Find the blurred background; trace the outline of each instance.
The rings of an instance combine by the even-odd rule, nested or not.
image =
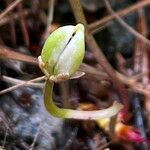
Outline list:
[[[150,148],[150,88],[149,78],[150,72],[150,43],[149,39],[150,35],[150,0],[67,0],[0,0],[0,149],[9,150],[105,150],[132,150],[136,149],[143,150],[149,150]],[[43,102],[43,90],[45,78],[38,66],[37,58],[40,54],[44,43],[48,36],[59,27],[66,25],[75,25],[78,23],[84,23],[86,30],[85,34],[86,38],[86,52],[84,60],[79,71],[84,71],[85,75],[79,79],[66,81],[55,85],[54,90],[54,95],[55,103],[60,107],[84,110],[94,110],[109,108],[115,100],[123,104],[125,110],[114,117],[96,121],[66,120],[54,117],[46,111]]]

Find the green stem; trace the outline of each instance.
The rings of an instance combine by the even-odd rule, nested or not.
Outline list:
[[[117,114],[123,106],[120,103],[114,102],[114,104],[110,107],[106,109],[93,111],[88,111],[76,110],[60,108],[56,106],[54,102],[52,97],[53,91],[54,82],[47,80],[45,85],[44,98],[44,103],[47,110],[50,114],[56,117],[63,118],[74,119],[91,120],[95,120],[104,118],[108,118],[113,116]]]
[[[67,116],[68,111],[66,109],[62,109],[56,106],[54,102],[53,101],[52,94],[53,96],[53,90],[54,82],[52,82],[48,80],[47,80],[45,85],[44,98],[44,103],[47,110],[49,112],[54,116],[62,118],[64,118],[64,116]]]

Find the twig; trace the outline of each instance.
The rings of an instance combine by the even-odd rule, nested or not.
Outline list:
[[[45,38],[46,40],[48,36],[50,31],[51,25],[53,20],[54,10],[55,0],[49,0],[49,9],[47,21],[47,25],[46,30],[44,36],[44,40],[45,42]]]
[[[23,140],[25,139],[18,139],[20,140],[16,142],[20,145],[20,149],[27,150],[29,150],[30,146]]]
[[[80,69],[79,70],[86,73],[87,74],[91,74],[96,76],[100,79],[98,80],[109,80],[109,77],[106,73],[99,69],[99,71],[97,71],[97,69],[92,66],[89,65],[85,63],[82,63]]]
[[[140,42],[141,46],[140,45],[141,49],[140,49],[142,53],[143,53],[142,58],[141,70],[143,75],[142,78],[142,83],[146,85],[149,83],[149,66],[148,53],[147,48],[143,42],[142,41]],[[142,36],[143,34],[146,38],[148,36],[148,32],[146,18],[145,13],[143,9],[141,9],[138,11],[139,19],[139,26]],[[149,50],[149,47],[148,48]]]
[[[130,78],[123,75],[117,72],[117,75],[118,77],[122,82],[123,83],[131,88],[131,90],[135,91],[136,92],[140,93],[146,96],[150,96],[150,92],[148,88],[145,88],[145,85],[142,85],[142,84],[135,81],[136,80],[130,79]]]
[[[139,82],[136,81],[140,79],[142,75],[140,74],[136,76],[132,77],[128,77],[116,71],[115,72],[117,77],[122,83],[130,88],[130,90],[134,91],[146,96],[150,96],[150,91],[148,90],[150,90],[149,86],[144,87],[146,86],[145,85]],[[97,70],[97,69],[93,67],[88,65],[88,67],[85,66],[87,65],[83,63],[83,67],[85,67],[85,69],[82,69],[81,67],[81,71],[85,71],[85,73],[87,69],[88,70],[87,73],[90,73],[94,75],[97,75],[98,78],[97,79],[101,81],[102,80],[109,80],[109,78],[107,74],[101,72],[101,70]]]
[[[2,124],[3,123],[5,127],[5,128],[7,131],[8,132],[12,135],[13,133],[12,127],[10,122],[7,118],[5,113],[1,110],[0,111],[0,123]]]
[[[41,128],[41,132],[42,132],[48,137],[51,142],[53,137],[46,131],[45,132],[45,128],[43,126],[39,127]],[[57,150],[55,143],[54,141],[53,143],[51,143],[53,147],[53,150]],[[44,122],[44,119],[43,120]]]
[[[27,81],[17,79],[3,75],[0,77],[1,80],[9,83],[17,85],[16,84],[26,83],[25,82]],[[43,88],[43,83],[35,83],[29,82],[24,86],[27,86],[39,88]]]
[[[142,66],[143,63],[141,57],[142,59],[145,52],[146,52],[146,48],[145,45],[141,40],[137,39],[136,39],[135,43],[134,56],[134,66],[133,66],[135,74],[136,73],[141,72]],[[147,37],[147,33],[146,29],[147,31],[145,16],[143,16],[143,11],[140,9],[138,12],[139,17],[138,20],[138,24],[137,28],[139,32],[143,35]],[[145,67],[144,65],[143,67]]]
[[[10,24],[11,34],[11,38],[13,46],[16,46],[16,32],[14,20],[11,18],[10,19]]]
[[[142,56],[141,45],[142,40],[141,42],[139,39],[136,39],[135,43],[134,54],[134,61],[133,59],[134,62],[133,69],[135,73],[139,73],[141,69],[142,58],[141,60]]]
[[[147,85],[149,82],[149,69],[148,64],[149,66],[148,57],[148,52],[147,50],[144,42],[139,40],[140,39],[137,39],[136,44],[134,55],[134,71],[137,72],[142,72],[143,76],[142,77],[142,81],[143,85]],[[143,9],[139,9],[141,10],[138,10],[138,29],[141,34],[147,37],[148,33],[147,26],[146,17]],[[144,95],[147,96],[149,95]]]
[[[113,14],[115,18],[118,22],[119,23],[127,30],[137,38],[140,40],[141,40],[148,46],[150,46],[150,41],[141,34],[139,33],[130,26],[125,22],[121,19],[123,18],[119,18],[121,17],[115,13],[111,7],[111,6],[108,0],[105,0],[105,3],[108,10],[111,14]]]
[[[109,23],[111,21],[115,18],[114,15],[111,15],[107,16],[102,19],[100,19],[100,20],[90,24],[88,27],[89,29],[93,34],[97,32],[103,28],[105,24]],[[145,0],[143,1],[137,2],[137,3],[131,6],[117,12],[115,13],[118,15],[121,17],[122,17],[134,11],[138,11],[137,10],[150,4],[150,1],[149,0]]]
[[[141,49],[140,50],[142,54],[142,60],[141,64],[138,64],[142,66],[141,67],[140,71],[141,71],[143,75],[142,78],[142,82],[144,85],[148,85],[149,81],[149,67],[148,56],[148,52],[144,43],[141,41],[139,46],[140,46]],[[135,111],[136,118],[135,121],[137,122],[135,122],[137,126],[140,130],[142,136],[147,140],[147,135],[146,137],[144,122],[142,112],[143,111],[140,105],[140,99],[141,99],[140,95],[136,94],[134,98],[132,99],[134,99],[133,103],[133,107],[138,111]],[[138,12],[139,26],[138,26],[141,33],[142,34],[147,37],[148,36],[148,32],[146,18],[145,13],[143,9],[140,9]],[[147,142],[143,143],[142,142],[142,146],[144,150],[148,150],[150,148],[147,143]],[[147,101],[149,96],[147,95],[145,95],[145,100]]]
[[[36,133],[32,143],[29,150],[33,150],[34,147],[36,143],[38,137],[40,133],[42,123],[41,122],[38,128],[37,133]]]
[[[39,77],[28,81],[26,81],[23,83],[18,84],[8,88],[4,90],[0,91],[0,95],[7,93],[18,88],[26,85],[32,82],[39,81],[45,79],[45,76],[41,76],[43,77]]]
[[[10,22],[9,23],[11,32],[11,36],[10,36],[12,43],[13,46],[16,46],[16,32],[14,20],[11,18],[10,17]],[[9,4],[10,0],[8,0],[7,2],[7,6]],[[8,13],[8,15],[9,17],[11,13]]]
[[[2,26],[10,22],[12,18],[12,20],[20,19],[19,18],[19,14],[17,13],[11,13],[11,14],[6,16],[0,20],[0,26]],[[26,16],[30,14],[31,13],[31,9],[25,9],[27,10],[23,10],[22,13]]]
[[[142,80],[143,84],[147,85],[149,82],[149,67],[148,54],[147,49],[143,49],[143,56],[142,61],[143,59],[142,63],[143,61],[142,66],[142,71],[143,75]]]
[[[60,89],[62,97],[63,106],[66,108],[69,108],[69,86],[68,82],[65,82],[60,84]]]
[[[21,2],[23,1],[21,0],[17,0],[13,2],[0,14],[0,20],[5,16],[11,11]]]
[[[75,127],[72,132],[65,145],[63,149],[63,150],[67,150],[70,149],[71,144],[73,143],[76,138],[78,130],[79,127]]]
[[[24,16],[22,4],[21,2],[18,6],[19,16],[20,19],[19,19],[21,27],[23,34],[24,41],[26,46],[29,46],[29,36],[27,28],[25,18],[25,14]]]
[[[55,0],[49,0],[49,10],[47,22],[47,30],[51,24],[53,20],[54,10]]]
[[[12,59],[26,62],[31,63],[37,65],[38,65],[38,63],[37,58],[23,54],[16,52],[9,48],[5,46],[0,45],[0,58],[8,58]]]
[[[128,111],[129,107],[129,101],[128,94],[124,86],[117,77],[113,68],[111,67],[106,58],[102,52],[102,51],[97,44],[94,38],[91,33],[90,33],[87,28],[86,33],[86,41],[90,49],[95,57],[97,61],[111,78],[114,85],[119,94],[120,97],[125,107],[124,110],[127,111]],[[87,23],[84,15],[82,7],[79,0],[70,0],[70,3],[72,7],[73,11],[77,21],[85,25],[85,27],[87,27]]]
[[[118,70],[123,73],[126,74],[126,67],[125,69],[126,60],[125,60],[120,52],[117,52],[115,56],[116,56],[117,62]]]

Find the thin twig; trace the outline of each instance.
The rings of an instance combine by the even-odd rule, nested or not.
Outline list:
[[[123,73],[126,74],[126,70],[125,66],[126,64],[126,60],[125,60],[120,52],[117,52],[115,56],[116,56],[117,62],[118,70]]]
[[[49,0],[49,10],[47,22],[47,29],[51,26],[53,19],[54,14],[54,10],[55,0]]]
[[[21,0],[17,0],[13,2],[0,14],[0,20],[4,17],[11,11],[21,2],[23,1]]]
[[[33,150],[34,147],[36,143],[38,137],[40,133],[42,123],[41,122],[38,128],[37,133],[36,133],[32,143],[29,150]]]
[[[26,83],[25,82],[27,81],[17,79],[3,75],[0,77],[1,80],[9,83],[17,85],[16,84]],[[39,88],[43,88],[43,83],[35,83],[29,82],[24,86],[27,86]]]
[[[142,80],[143,84],[147,85],[149,82],[149,61],[148,56],[149,58],[147,49],[143,49],[143,56],[142,61],[143,59],[142,64],[142,71],[143,75]]]
[[[46,131],[45,130],[45,129],[42,125],[41,127],[41,132],[42,132],[48,137],[50,141],[54,141],[52,139],[54,138]],[[52,144],[53,148],[53,150],[57,150],[55,143],[55,142],[50,143]],[[44,119],[43,120],[44,122]]]
[[[145,126],[142,113],[143,109],[141,108],[140,103],[141,98],[140,95],[136,94],[135,93],[133,100],[133,109],[134,107],[136,111],[135,112],[136,117],[135,122],[140,131],[142,136],[147,140],[147,136],[145,130]],[[148,52],[146,48],[145,43],[144,44],[141,40],[139,43],[141,54],[142,52],[142,57],[140,59],[142,58],[142,62],[140,62],[141,68],[139,68],[139,71],[141,71],[143,75],[142,78],[142,82],[144,85],[148,85],[149,81],[149,67]],[[146,19],[147,19],[145,15],[145,13],[143,9],[140,9],[138,12],[138,22],[139,22],[138,24],[139,30],[143,36],[144,35],[146,38],[148,35],[148,31]],[[143,142],[145,143],[142,143],[141,148],[143,147],[144,150],[149,149],[149,146],[147,142]],[[145,95],[145,100],[148,100],[149,95]]]
[[[0,58],[8,58],[12,59],[26,62],[31,63],[37,65],[38,65],[38,63],[37,58],[36,58],[32,56],[30,56],[16,52],[12,50],[12,49],[2,45],[0,45]]]
[[[1,91],[0,90],[0,95],[10,92],[13,90],[17,89],[18,88],[26,85],[30,83],[31,82],[39,81],[45,79],[45,76],[43,76],[41,77],[35,78],[31,80],[27,81],[26,81],[23,83],[18,84],[8,88]]]
[[[63,105],[65,108],[69,108],[69,86],[68,82],[65,82],[60,84],[60,88],[61,92]]]
[[[143,75],[142,78],[142,83],[146,85],[149,83],[149,63],[148,56],[149,58],[147,48],[145,45],[146,44],[141,41],[140,43],[141,45],[140,47],[142,48],[140,49],[142,53],[143,53],[142,58],[141,70]],[[141,9],[138,11],[139,19],[139,26],[142,36],[143,34],[146,38],[148,35],[148,30],[146,18],[145,13],[143,9]],[[149,47],[148,48],[149,50]]]
[[[87,74],[91,74],[96,76],[100,79],[98,80],[109,80],[109,78],[108,74],[107,74],[103,71],[99,69],[99,71],[97,71],[97,69],[92,66],[89,65],[85,63],[82,63],[80,69],[79,70],[86,73]]]
[[[133,64],[134,72],[137,73],[142,72],[141,69],[142,69],[142,65],[143,63],[141,57],[142,59],[145,52],[142,51],[146,51],[146,47],[144,43],[142,43],[144,42],[138,39],[137,38],[135,42],[134,55],[134,66]],[[142,10],[140,9],[138,12],[139,17],[138,20],[137,30],[143,35],[146,37],[147,37],[146,21],[145,16],[142,15],[144,15]],[[143,67],[145,67],[144,65]]]
[[[25,16],[23,12],[23,7],[21,2],[18,6],[19,16],[20,19],[19,20],[23,34],[24,41],[26,46],[29,46],[29,36],[26,24]]]
[[[108,16],[107,16],[99,20],[94,22],[95,23],[91,23],[88,27],[89,29],[93,34],[99,32],[97,31],[102,30],[100,29],[105,27],[103,26],[108,23],[114,19],[115,18],[114,15],[110,15]],[[150,4],[150,1],[149,0],[145,0],[143,1],[137,2],[137,3],[131,6],[116,12],[116,14],[120,16],[121,17],[122,17],[132,12],[137,11],[137,10]]]
[[[150,96],[150,91],[148,90],[150,90],[149,86],[144,87],[146,86],[145,85],[139,82],[136,81],[139,80],[142,76],[141,74],[136,76],[131,77],[127,76],[124,75],[116,71],[115,72],[118,79],[119,77],[119,79],[122,83],[130,88],[130,90],[134,91],[135,92],[141,93],[141,94],[146,96]],[[85,71],[85,73],[87,69],[87,73],[94,74],[92,75],[97,75],[98,77],[97,79],[101,81],[102,80],[109,80],[109,79],[108,75],[102,72],[100,71],[102,70],[97,70],[97,69],[91,66],[87,65],[83,63],[83,65],[82,65],[84,69],[81,68],[81,71]]]
[[[86,33],[86,41],[90,49],[95,57],[97,61],[111,78],[113,83],[114,83],[114,86],[118,92],[121,99],[125,107],[124,110],[127,111],[128,111],[129,107],[129,101],[128,94],[124,86],[117,77],[114,70],[108,62],[105,56],[102,51],[97,44],[94,38],[91,33],[90,33],[87,28]],[[82,7],[79,0],[70,0],[70,3],[72,7],[76,20],[81,23],[85,25],[85,27],[87,27],[87,23],[84,15]]]
[[[127,30],[137,38],[140,40],[141,40],[148,46],[150,46],[150,41],[145,37],[141,34],[139,33],[130,26],[123,20],[122,21],[122,17],[121,19],[120,16],[114,12],[108,0],[105,0],[105,3],[108,10],[112,15],[114,15],[115,18],[118,22],[119,23]]]
[[[11,13],[11,14],[6,16],[0,20],[0,27],[10,22],[11,20],[11,19],[15,21],[17,19],[19,19],[19,14],[17,13]],[[29,14],[31,13],[31,9],[25,9],[25,11],[24,9],[22,13],[24,14],[24,16],[30,15]]]
[[[9,21],[11,35],[10,38],[12,42],[12,45],[15,46],[16,46],[16,34],[15,23],[13,19],[11,17],[10,19],[10,23]],[[10,0],[8,0],[7,2],[7,6],[9,4]],[[9,17],[11,13],[8,13],[8,15]]]
[[[10,24],[11,34],[11,38],[13,46],[16,46],[16,40],[17,42],[16,38],[16,34],[15,23],[13,19],[11,17],[10,20]]]
[[[137,74],[137,72],[141,72],[143,74],[142,79],[142,81],[143,85],[147,85],[149,83],[149,74],[148,70],[149,72],[148,62],[149,64],[148,59],[148,52],[147,50],[144,42],[138,39],[136,39],[134,55],[134,70]],[[145,14],[143,9],[139,9],[141,10],[138,10],[138,29],[141,34],[147,37],[148,33],[146,18]],[[145,94],[145,97],[149,96],[150,94],[149,95]],[[138,86],[136,85],[135,85],[136,87]],[[144,89],[143,89],[144,91],[146,90]],[[148,92],[150,93],[149,90]],[[145,86],[147,87],[149,86]]]
[[[49,35],[50,33],[51,25],[53,20],[54,12],[55,0],[49,0],[49,10],[47,20],[47,24],[45,32],[43,37],[43,41],[45,41]]]
[[[71,144],[73,143],[76,138],[78,130],[78,127],[75,127],[71,133],[71,134],[66,143],[63,149],[63,150],[67,150],[70,149]]]
[[[137,82],[134,80],[128,77],[124,76],[124,75],[117,72],[117,75],[118,77],[122,82],[123,83],[131,88],[131,90],[135,91],[136,92],[140,93],[146,96],[150,96],[150,92],[148,88],[144,87],[146,86],[141,84],[142,83]]]
[[[134,62],[133,69],[135,73],[139,73],[141,69],[142,58],[141,60],[142,57],[142,53],[143,53],[141,50],[141,43],[142,41],[138,39],[136,39],[135,42],[134,55],[134,61],[133,59]]]

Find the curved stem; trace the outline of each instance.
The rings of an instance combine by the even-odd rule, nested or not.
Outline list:
[[[88,111],[76,110],[61,108],[57,107],[54,102],[52,97],[53,91],[54,82],[47,80],[45,85],[44,98],[44,103],[46,108],[49,113],[56,117],[72,119],[76,119],[89,120],[95,120],[104,118],[108,118],[113,116],[117,114],[123,106],[119,103],[118,102],[114,102],[114,104],[110,107],[106,109],[93,111]]]

